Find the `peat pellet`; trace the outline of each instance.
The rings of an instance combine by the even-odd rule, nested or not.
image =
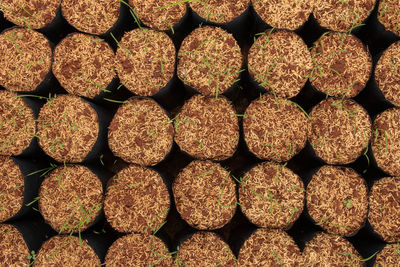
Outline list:
[[[375,79],[379,88],[387,100],[397,106],[400,106],[400,74],[399,70],[400,64],[400,57],[398,56],[400,53],[400,41],[392,44],[389,48],[384,51],[377,64],[375,70]]]
[[[233,106],[226,97],[221,96],[217,98],[199,95],[195,95],[186,102],[174,122],[175,132],[175,141],[182,150],[194,157],[200,159],[207,159],[220,161],[231,157],[235,152],[239,142],[239,125],[238,118]]]
[[[98,35],[106,33],[117,21],[119,16],[120,10],[121,1],[97,0],[88,0],[84,1],[74,0],[63,0],[61,4],[61,11],[63,16],[68,22],[70,24],[78,30],[84,32]]]
[[[178,53],[178,63],[177,72],[178,76],[185,84],[190,86],[204,95],[219,95],[223,93],[237,81],[240,73],[242,64],[242,56],[240,48],[233,36],[233,35],[220,28],[208,26],[194,29],[184,40]]]
[[[400,260],[400,244],[398,243],[396,244],[387,244],[382,251],[381,251],[377,254],[376,259],[373,266],[376,267],[396,266],[399,264]]]
[[[298,104],[282,98],[275,97],[269,94],[265,94],[254,100],[245,111],[243,122],[244,139],[250,151],[260,159],[271,160],[279,162],[286,162],[304,148],[307,140],[307,130],[309,127],[309,120],[306,113],[302,110]]]
[[[356,37],[350,34],[334,32],[329,32],[319,38],[314,44],[311,53],[313,60],[313,69],[310,75],[310,80],[313,86],[318,90],[330,96],[343,97],[349,98],[358,95],[364,89],[372,71],[372,57],[364,44]]]
[[[3,266],[30,266],[30,252],[26,243],[21,233],[17,229],[17,228],[11,225],[5,224],[0,224],[0,256],[1,262]]]
[[[346,164],[354,162],[367,148],[371,135],[371,121],[369,115],[361,105],[352,100],[329,98],[322,101],[314,107],[310,114],[311,120],[311,126],[308,132],[308,138],[317,156],[329,164]]]
[[[14,28],[16,27],[3,31],[0,35],[0,65],[2,66],[0,69],[0,85],[11,91],[34,91],[44,79],[50,70],[52,57],[52,51],[49,42],[44,35],[36,31],[24,28]]]
[[[304,266],[314,266],[318,267],[329,266],[344,266],[348,265],[353,266],[365,266],[361,256],[349,241],[342,237],[335,235],[319,232],[321,233],[317,233],[311,241],[307,242],[302,254],[304,259]]]
[[[281,0],[261,0],[257,1],[253,1],[253,6],[255,10],[258,14],[266,23],[275,28],[284,29],[295,30],[301,27],[308,19],[314,7],[312,3],[314,1],[303,1]]]
[[[4,90],[0,92],[0,154],[5,155],[14,156],[19,155],[25,151],[29,147],[36,132],[36,123],[33,111],[28,105],[23,98],[19,97],[16,93]]]
[[[135,94],[143,96],[150,96],[156,94],[161,88],[165,87],[173,76],[175,61],[175,48],[173,43],[166,33],[144,28],[138,28],[124,34],[120,42],[115,39],[118,44],[118,48],[116,54],[116,69],[121,82],[126,88]]]
[[[105,266],[125,266],[129,267],[144,266],[172,266],[173,262],[172,257],[163,241],[153,235],[141,234],[129,234],[118,239],[112,244],[107,253],[105,260]]]
[[[216,23],[227,23],[233,20],[243,13],[247,8],[249,4],[249,0],[239,0],[235,1],[227,0],[209,0],[207,1],[189,1],[189,5],[198,15],[208,21]]]
[[[299,176],[286,167],[282,165],[271,162],[265,162],[257,165],[244,174],[242,179],[240,180],[239,197],[240,208],[244,214],[251,222],[260,227],[288,229],[298,218],[303,211],[305,195],[305,191],[303,183]]]
[[[386,29],[386,30],[391,31],[397,35],[399,35],[400,33],[400,9],[399,2],[396,0],[383,0],[379,2],[379,5],[377,14],[377,18],[379,22],[383,24]]]
[[[145,168],[138,165],[132,164],[115,175],[109,182],[107,188],[104,206],[104,210],[107,221],[113,228],[120,232],[129,233],[133,232],[138,233],[149,233],[156,232],[163,224],[168,214],[170,205],[170,197],[166,186],[161,176],[156,171]]]
[[[46,222],[55,230],[60,233],[78,233],[82,232],[94,223],[101,211],[103,206],[103,191],[102,184],[98,177],[86,167],[78,165],[65,165],[57,168],[48,174],[42,183],[39,192],[39,210]]]
[[[373,126],[373,135],[371,139],[371,144],[373,155],[379,168],[380,168],[388,174],[392,176],[400,176],[400,108],[391,108],[379,114],[375,119]]]
[[[288,266],[293,267],[298,266],[302,266],[302,260],[300,250],[291,237],[284,231],[277,229],[266,229],[260,228],[253,233],[244,243],[240,250],[238,258],[238,266],[255,266],[259,267],[266,266]]]
[[[133,97],[125,102],[118,110],[109,126],[108,137],[108,142],[110,148],[116,156],[120,157],[127,162],[148,166],[154,165],[163,160],[172,148],[174,134],[174,130],[172,122],[162,107],[158,105],[155,101],[150,98],[141,98]]]
[[[375,232],[381,236],[383,240],[390,243],[395,242],[400,242],[400,181],[400,177],[384,177],[373,184],[369,197],[369,209],[368,220]]]
[[[271,93],[280,97],[289,98],[296,96],[305,84],[312,69],[312,61],[310,53],[306,45],[300,36],[291,31],[283,30],[276,30],[272,29],[258,34],[259,38],[254,38],[254,42],[249,52],[248,59],[248,68],[250,73],[259,84],[265,88]]]
[[[368,206],[368,194],[366,184],[362,177],[353,170],[349,168],[330,166],[323,166],[313,175],[311,180],[307,187],[306,197],[307,201],[307,209],[309,214],[316,223],[329,233],[347,236],[354,235],[364,224],[367,218]]]
[[[3,0],[0,5],[0,11],[3,12],[6,19],[17,25],[29,28],[36,29],[42,28],[51,23],[56,16],[57,11],[60,5],[61,0],[43,0],[39,2],[32,1],[28,0]]]
[[[177,255],[175,259],[175,264],[178,266],[197,266],[201,267],[214,266],[228,267],[237,266],[236,259],[231,250],[229,246],[216,234],[212,232],[196,232],[189,238],[181,243],[177,252]]]
[[[12,157],[0,156],[0,177],[1,175],[0,184],[0,222],[3,222],[12,217],[16,215],[21,209],[23,204],[24,198],[24,177],[19,167],[13,160]]]
[[[186,5],[185,1],[167,0],[162,1],[154,0],[140,1],[142,0],[129,0],[129,3],[141,21],[148,26],[155,29],[162,30],[166,30],[171,29],[180,22],[186,13]]]
[[[236,187],[234,182],[230,176],[230,173],[218,164],[210,161],[203,161],[197,160],[192,162],[181,171],[176,178],[172,186],[173,193],[176,207],[182,218],[190,225],[195,228],[203,230],[209,230],[221,228],[231,220],[236,210]]]
[[[68,235],[59,235],[51,238],[44,242],[41,247],[38,253],[34,262],[34,266],[70,266],[72,267],[89,266],[91,267],[100,266],[100,259],[93,250],[88,244],[86,240],[74,236]]]
[[[57,95],[59,96],[50,97],[47,102],[40,111],[38,118],[37,133],[39,144],[46,154],[50,156],[59,162],[68,162],[75,163],[82,162],[93,148],[98,138],[99,132],[99,121],[97,112],[87,101],[80,97],[71,95]]]
[[[335,31],[346,32],[360,25],[370,14],[375,6],[376,0],[369,0],[347,1],[328,0],[320,1],[316,0],[318,1],[314,1],[314,7],[313,12],[314,16],[320,25],[325,28]]]
[[[109,92],[106,88],[116,76],[115,69],[115,56],[113,51],[109,45],[102,39],[98,37],[79,33],[75,33],[66,37],[56,46],[54,54],[54,61],[52,67],[52,71],[63,88],[70,94],[92,98],[103,92]]]

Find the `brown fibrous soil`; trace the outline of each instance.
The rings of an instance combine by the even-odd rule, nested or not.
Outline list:
[[[190,86],[204,95],[214,95],[218,96],[224,92],[238,80],[242,65],[242,54],[239,46],[234,38],[231,34],[220,28],[205,26],[194,30],[184,39],[182,44],[178,53],[178,63],[177,72],[178,76],[185,84]]]
[[[110,46],[101,38],[89,35],[76,33],[68,36],[61,41],[57,46],[54,53],[54,61],[52,67],[53,72],[63,88],[67,90],[70,94],[92,98],[101,93],[107,91],[106,88],[116,76],[114,69],[115,65],[114,53]]]
[[[216,234],[212,232],[197,232],[191,236],[191,237],[180,244],[175,261],[177,266],[202,266],[200,267],[212,266],[229,267],[236,266],[236,259],[231,250],[229,246]]]
[[[395,242],[400,242],[400,177],[384,177],[373,184],[369,197],[369,210],[368,219],[375,232],[377,232],[385,241],[390,243]]]
[[[371,121],[369,116],[362,106],[352,100],[331,98],[327,98],[315,106],[310,114],[311,120],[311,126],[308,133],[308,138],[317,156],[329,164],[347,164],[355,161],[367,148],[371,135]]]
[[[241,266],[291,266],[289,267],[301,266],[302,260],[300,250],[291,237],[285,232],[279,229],[271,229],[259,228],[245,241],[240,250],[238,260],[238,265]]]
[[[156,231],[164,222],[168,214],[170,205],[170,196],[161,176],[156,171],[133,164],[114,175],[108,184],[104,206],[104,210],[107,220],[113,228],[120,232],[151,233]]]
[[[2,66],[0,69],[0,85],[5,87],[6,89],[14,91],[34,91],[44,79],[50,70],[52,57],[52,51],[49,42],[43,34],[26,28],[12,28],[0,34],[0,65]]]
[[[61,9],[63,17],[74,27],[80,31],[98,35],[106,33],[117,21],[119,16],[120,10],[120,1],[98,0],[87,0],[83,1],[77,0],[63,0],[61,4]]]
[[[305,84],[312,69],[312,61],[310,53],[306,45],[300,36],[291,31],[283,30],[275,30],[273,29],[259,34],[259,38],[254,38],[254,42],[249,52],[248,59],[248,68],[250,73],[259,84],[273,94],[280,97],[289,98],[296,96]]]
[[[161,88],[165,87],[171,78],[173,77],[175,61],[175,48],[173,42],[166,33],[144,28],[139,28],[126,33],[118,44],[118,48],[116,54],[116,66],[117,72],[122,84],[128,89],[135,94],[143,96],[150,96],[156,94]]]
[[[282,165],[271,162],[264,162],[254,167],[244,175],[240,182],[239,195],[239,201],[241,209],[245,215],[251,222],[260,227],[288,229],[298,218],[303,210],[305,195],[305,191],[303,183],[299,176],[286,167]]]
[[[307,139],[307,130],[309,127],[309,120],[306,115],[294,102],[268,94],[265,94],[254,100],[249,106],[245,112],[243,122],[244,138],[250,151],[255,154],[258,158],[280,162],[286,162],[295,155],[305,146]]]
[[[379,252],[376,257],[375,264],[374,262],[374,267],[395,266],[399,264],[400,260],[400,244],[398,243],[396,244],[387,244],[384,248],[384,249]]]
[[[205,230],[217,229],[222,227],[228,223],[232,218],[236,209],[236,186],[230,175],[231,174],[218,164],[210,161],[198,161],[193,161],[180,172],[176,178],[172,186],[176,207],[182,218],[190,225],[195,228]]]
[[[35,261],[35,266],[65,266],[76,267],[85,266],[96,267],[100,266],[100,260],[92,248],[91,248],[86,240],[79,239],[78,237],[67,235],[59,235],[51,238],[43,243],[38,253],[37,257]]]
[[[209,21],[219,23],[226,23],[231,21],[237,17],[244,12],[247,8],[249,4],[249,0],[239,0],[235,1],[227,0],[209,0],[205,1],[189,1],[190,7],[201,17]]]
[[[24,178],[18,166],[11,157],[0,156],[0,196],[0,223],[8,219],[17,214],[22,207],[24,198]]]
[[[356,37],[350,34],[333,32],[322,35],[315,43],[311,52],[313,63],[313,69],[310,75],[310,80],[313,86],[318,90],[330,96],[343,97],[349,98],[358,95],[364,88],[369,79],[372,69],[372,58],[366,46]]]
[[[373,126],[373,135],[371,141],[371,145],[373,154],[378,166],[387,173],[392,176],[400,176],[400,108],[392,108],[383,112],[376,117]]]
[[[92,149],[98,137],[99,129],[98,117],[97,113],[88,102],[78,96],[68,95],[59,95],[48,100],[40,111],[38,119],[38,129],[37,133],[39,144],[46,154],[52,157],[59,162],[74,162],[72,163],[82,162]]]
[[[239,140],[239,123],[233,106],[226,97],[219,96],[218,98],[199,95],[195,95],[185,103],[180,112],[174,121],[175,131],[175,141],[182,150],[194,157],[200,159],[208,159],[217,161],[226,159],[232,156],[236,150]]]
[[[101,212],[103,204],[103,191],[102,184],[98,177],[87,168],[83,166],[75,165],[65,165],[57,168],[49,174],[41,184],[39,195],[39,209],[46,222],[50,224],[53,229],[60,233],[71,233],[82,232],[90,226]]]
[[[378,10],[377,15],[378,20],[385,26],[386,30],[392,31],[393,32],[398,35],[400,34],[400,6],[398,1],[396,0],[384,0],[380,1]]]
[[[329,29],[334,31],[345,32],[349,31],[354,27],[360,25],[370,14],[375,6],[376,0],[366,0],[348,1],[328,0],[323,1],[314,1],[314,8],[313,13],[316,19],[321,26]]]
[[[27,148],[28,148],[36,132],[36,121],[32,109],[28,106],[24,100],[15,93],[4,90],[5,91],[0,91],[0,154],[7,155],[11,155],[15,156],[20,154]]]
[[[311,180],[307,187],[307,209],[309,214],[317,224],[329,233],[347,236],[354,235],[364,224],[367,218],[368,206],[368,194],[366,184],[362,177],[353,170],[349,168],[330,166],[323,166],[313,175]]]
[[[110,148],[116,156],[120,157],[127,162],[150,166],[158,163],[168,154],[172,147],[174,134],[174,128],[172,122],[161,106],[160,106],[153,100],[149,98],[137,98],[135,97],[130,99],[118,109],[109,127],[108,138]]]
[[[154,0],[143,1],[139,0],[129,0],[129,3],[141,21],[145,24],[152,28],[160,30],[167,30],[172,28],[182,19],[186,12],[186,5],[183,1],[169,0],[160,1]]]
[[[347,265],[356,267],[357,266],[361,267],[364,266],[364,263],[361,256],[349,241],[342,237],[335,235],[323,233],[317,233],[311,241],[307,242],[302,254],[304,259],[304,266],[312,266],[319,267],[332,266],[339,267]]]
[[[29,28],[36,29],[42,28],[49,24],[53,19],[56,15],[59,6],[61,1],[59,0],[39,0],[34,1],[30,0],[2,0],[0,7],[0,9],[4,14],[5,18],[10,21],[17,25]]]
[[[141,234],[130,234],[117,239],[108,250],[105,260],[105,266],[147,266],[161,267],[172,266],[172,257],[163,241],[153,235]]]
[[[14,226],[6,224],[0,224],[0,256],[1,262],[3,266],[30,266],[30,260],[27,258],[30,254],[29,250],[22,235]]]
[[[375,70],[375,79],[377,83],[379,88],[382,92],[387,100],[391,102],[396,106],[400,106],[400,74],[399,70],[400,64],[400,57],[397,55],[400,55],[400,42],[395,42],[397,43],[392,44],[389,48],[384,51],[377,64]]]

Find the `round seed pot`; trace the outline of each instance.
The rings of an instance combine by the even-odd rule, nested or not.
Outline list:
[[[379,88],[384,95],[386,99],[395,105],[400,107],[400,74],[398,70],[400,62],[400,58],[396,55],[400,54],[400,41],[392,44],[389,48],[384,51],[377,64],[375,70],[375,79]]]
[[[53,170],[44,180],[41,185],[39,193],[39,210],[46,222],[56,231],[60,233],[78,233],[82,232],[94,223],[97,218],[100,214],[103,206],[103,191],[102,184],[98,177],[87,168],[83,166],[75,165],[64,165]]]
[[[304,148],[307,140],[307,130],[309,127],[309,120],[306,114],[301,110],[297,104],[288,100],[280,98],[276,98],[270,94],[265,94],[252,102],[246,110],[244,115],[243,124],[244,139],[250,151],[261,159],[272,160],[280,162],[286,162]]]
[[[116,53],[116,69],[121,82],[125,87],[135,94],[143,96],[150,96],[155,94],[168,83],[173,76],[175,61],[175,47],[172,41],[166,33],[144,28],[137,28],[135,30],[125,33],[118,45],[119,46]]]
[[[399,243],[395,244],[387,244],[382,251],[381,251],[377,254],[376,259],[374,265],[374,267],[385,266],[395,266],[399,264],[400,260],[400,255],[399,253],[400,247]]]
[[[396,108],[392,108],[383,112],[376,117],[373,126],[373,135],[371,140],[371,144],[373,155],[377,163],[378,167],[390,175],[395,176],[400,176],[400,157],[399,159],[400,151],[400,133],[399,129],[400,125],[400,109]]]
[[[133,9],[142,22],[152,28],[160,30],[167,30],[172,28],[181,21],[186,13],[186,3],[181,1],[171,0],[160,1],[154,0],[143,1],[137,0],[129,0],[129,4],[133,7]]]
[[[400,17],[399,18],[400,7],[398,1],[394,0],[383,0],[379,2],[379,6],[377,14],[377,18],[379,22],[383,24],[386,29],[387,30],[391,31],[397,35],[399,35],[400,31],[400,23],[399,25]]]
[[[313,175],[311,180],[307,187],[307,209],[309,214],[315,222],[325,230],[330,233],[346,236],[354,235],[364,224],[367,218],[368,206],[368,194],[366,184],[362,177],[358,175],[355,171],[349,168],[330,166],[323,166]]]
[[[275,28],[295,30],[301,27],[307,20],[313,9],[312,1],[302,1],[280,0],[275,0],[271,1],[265,0],[259,1],[254,1],[253,6],[255,10],[262,19],[268,24]]]
[[[385,242],[400,242],[400,192],[400,177],[385,177],[375,182],[372,187],[369,197],[369,210],[368,219],[374,231],[380,235]]]
[[[100,260],[96,254],[86,241],[74,236],[68,235],[69,236],[59,235],[51,238],[42,244],[35,261],[35,266],[69,266],[73,267],[86,266],[93,266],[91,267],[100,266],[101,263]]]
[[[186,102],[175,120],[175,141],[181,149],[193,157],[200,159],[207,159],[219,161],[231,157],[235,152],[239,142],[239,123],[232,104],[225,97],[221,97],[216,98],[199,95],[195,95]]]
[[[117,75],[114,71],[115,63],[115,58],[113,50],[104,40],[94,36],[77,33],[75,33],[66,37],[56,46],[54,54],[54,62],[52,66],[52,71],[62,86],[71,94],[92,98],[98,95],[102,92],[109,92],[106,88]]]
[[[36,127],[35,116],[32,110],[24,100],[15,93],[3,90],[4,91],[0,91],[0,154],[5,155],[20,155],[29,148],[36,133]]]
[[[230,177],[230,173],[218,164],[210,161],[201,161],[197,160],[190,163],[178,174],[172,186],[173,193],[176,207],[182,218],[190,225],[195,228],[203,230],[208,230],[221,228],[231,220],[236,210],[236,187],[234,182]]]
[[[0,224],[0,257],[1,261],[4,266],[30,266],[30,260],[28,257],[30,254],[28,247],[23,237],[16,227],[6,224]]]
[[[133,267],[138,266],[172,266],[172,257],[162,240],[153,235],[141,234],[129,234],[118,239],[112,244],[107,253],[105,260],[105,266],[131,266]]]
[[[327,95],[346,98],[354,97],[360,93],[365,87],[372,71],[372,58],[367,48],[358,38],[353,35],[335,32],[330,32],[320,37],[314,44],[311,53],[313,60],[313,69],[310,78],[312,85],[318,90]]]
[[[242,0],[234,1],[224,0],[220,1],[216,0],[209,0],[207,1],[189,1],[190,7],[201,17],[208,21],[218,23],[227,23],[233,20],[243,13],[247,8],[249,4],[249,0]]]
[[[120,10],[120,1],[96,0],[81,1],[77,0],[63,0],[61,4],[61,11],[63,16],[68,22],[70,24],[78,30],[84,32],[98,35],[106,33],[117,22]]]
[[[136,165],[132,164],[115,175],[109,182],[107,188],[104,206],[104,210],[106,218],[110,225],[115,229],[120,232],[128,233],[132,232],[139,233],[151,233],[157,231],[163,224],[168,214],[170,205],[170,197],[166,186],[162,178],[156,171]]]
[[[345,32],[349,31],[354,27],[361,24],[370,14],[375,6],[376,0],[343,1],[329,0],[323,1],[315,1],[313,13],[316,19],[321,26],[328,29],[335,31]]]
[[[310,114],[311,120],[311,126],[308,132],[308,138],[317,156],[329,164],[347,164],[355,161],[367,147],[371,136],[371,121],[369,116],[362,106],[352,100],[348,100],[331,98],[322,101],[314,107]]]
[[[0,35],[0,64],[2,67],[0,70],[0,85],[9,90],[16,91],[34,91],[42,82],[51,68],[52,52],[49,42],[44,35],[38,32],[24,28],[17,28],[15,27],[4,31]]]
[[[172,122],[162,107],[158,105],[155,101],[149,98],[141,98],[133,97],[125,102],[118,110],[109,126],[108,139],[109,146],[115,155],[128,162],[144,165],[154,165],[162,161],[172,148],[174,133]]]
[[[284,30],[276,30],[272,29],[260,34],[258,38],[254,39],[254,43],[250,49],[248,57],[248,68],[250,73],[259,84],[275,95],[286,98],[290,98],[297,95],[305,84],[312,69],[312,61],[310,53],[306,45],[299,35],[292,32]]]
[[[179,245],[177,255],[175,260],[176,266],[200,266],[198,267],[215,266],[228,267],[237,266],[236,259],[231,250],[228,244],[227,244],[216,234],[212,232],[196,232],[191,237],[184,241]]]
[[[304,205],[305,191],[303,183],[299,176],[294,173],[288,168],[282,165],[270,162],[265,162],[255,166],[244,175],[239,188],[239,201],[241,210],[251,222],[260,227],[288,229],[298,218],[302,212]]]
[[[38,118],[38,128],[37,135],[39,140],[39,144],[45,153],[59,162],[82,162],[94,148],[97,139],[99,135],[99,119],[96,110],[86,101],[82,98],[70,95],[60,95],[53,98],[49,99],[40,111]]]
[[[3,12],[6,19],[17,25],[29,28],[36,29],[42,28],[51,23],[55,16],[60,5],[61,0],[45,0],[38,2],[31,1],[27,0],[3,0],[0,6],[0,10]]]
[[[314,266],[318,267],[329,266],[344,266],[349,264],[352,266],[365,266],[360,255],[350,242],[344,238],[339,236],[328,234],[320,232],[321,233],[317,233],[311,241],[307,242],[303,254],[304,262],[305,266]]]
[[[284,231],[277,229],[263,229],[261,228],[252,233],[252,234],[244,243],[240,250],[238,258],[238,266],[287,266],[294,267],[302,264],[302,260],[300,250],[291,237]]]
[[[241,70],[242,62],[242,56],[240,48],[233,36],[221,28],[206,26],[194,30],[184,39],[178,53],[178,63],[177,72],[178,76],[185,84],[190,86],[204,95],[219,95],[223,93],[236,82],[238,81],[239,73],[243,71]]]

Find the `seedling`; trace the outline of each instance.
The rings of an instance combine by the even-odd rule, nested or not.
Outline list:
[[[281,267],[283,267],[283,265],[279,257],[274,251],[270,250],[268,251],[275,257],[277,262],[280,266]]]
[[[145,228],[142,233],[146,233],[149,228],[159,219],[164,215],[164,214],[169,212],[169,208],[166,209],[156,216],[157,217],[153,219]],[[151,229],[154,230],[151,232],[153,232],[158,229],[156,228]]]
[[[349,209],[353,206],[351,206],[353,201],[352,199],[347,199],[349,200],[343,200],[343,202],[346,206],[347,209]]]

